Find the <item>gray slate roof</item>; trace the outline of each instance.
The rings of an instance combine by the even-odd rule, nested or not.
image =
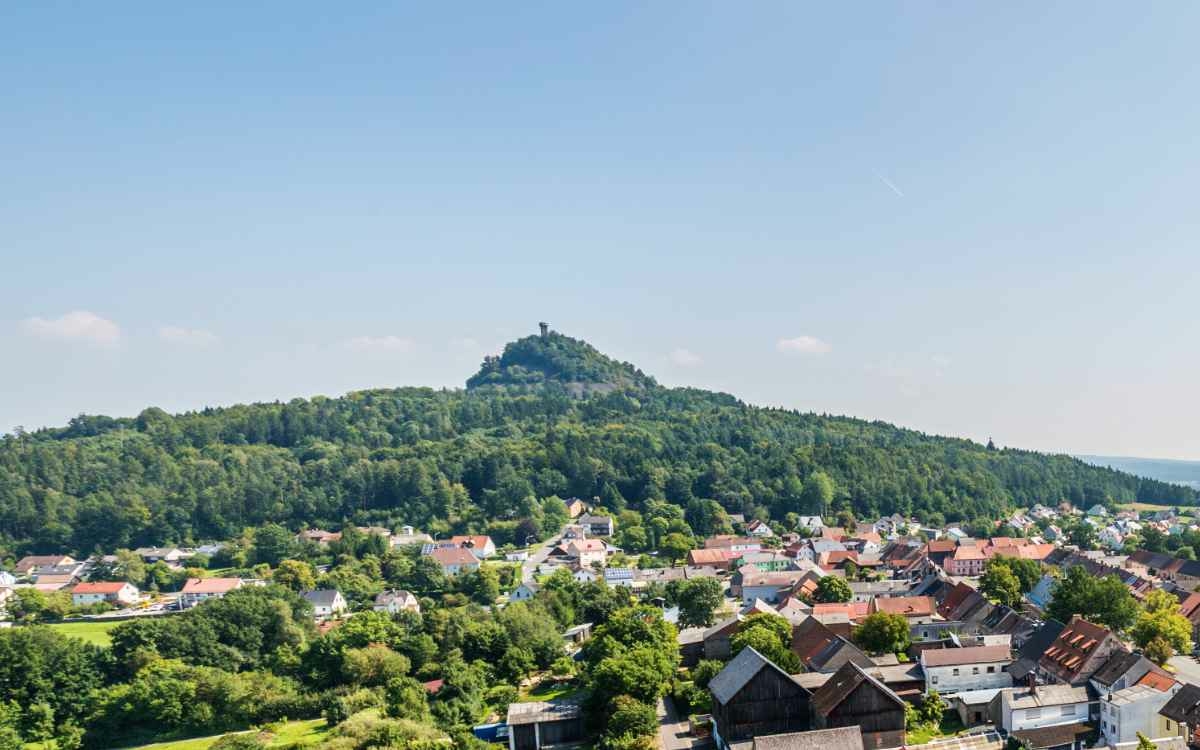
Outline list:
[[[753,739],[753,750],[863,750],[862,733],[856,725],[831,729],[760,736]]]
[[[302,592],[301,596],[306,600],[316,606],[332,607],[339,592],[332,590],[319,590]]]
[[[768,659],[751,647],[746,647],[726,665],[724,669],[710,681],[709,688],[715,700],[723,704],[735,697],[740,690],[764,668],[774,669],[789,680],[793,678]]]

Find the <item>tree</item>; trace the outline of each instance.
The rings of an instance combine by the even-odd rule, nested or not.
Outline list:
[[[723,601],[723,593],[721,584],[717,579],[701,577],[683,581],[678,588],[675,598],[680,609],[679,624],[683,627],[708,627],[714,623],[714,613]]]
[[[1078,546],[1081,550],[1089,550],[1094,549],[1098,546],[1097,533],[1094,527],[1090,524],[1084,521],[1079,521],[1068,531],[1068,543]]]
[[[751,647],[789,673],[798,672],[801,667],[798,657],[791,650],[791,640],[792,630],[790,622],[781,616],[769,613],[755,613],[746,618],[741,624],[739,630],[731,639],[731,651],[734,656],[746,647]]]
[[[1115,631],[1122,631],[1132,625],[1138,613],[1137,604],[1128,588],[1114,575],[1097,578],[1088,573],[1082,566],[1075,565],[1069,568],[1055,586],[1047,610],[1049,616],[1062,622],[1069,622],[1073,615],[1078,614],[1088,621],[1103,625]]]
[[[600,745],[604,749],[626,747],[631,739],[653,736],[659,728],[654,706],[627,695],[617,695],[610,704]]]
[[[1016,609],[1021,604],[1022,598],[1020,582],[1008,566],[992,562],[988,564],[987,568],[980,580],[979,590],[991,600]]]
[[[853,641],[872,654],[897,653],[905,651],[911,643],[907,619],[903,615],[877,612],[866,617],[852,635]]]
[[[690,675],[693,682],[698,686],[702,688],[706,688],[713,677],[720,673],[724,667],[724,662],[714,659],[702,659],[691,670]]]
[[[813,596],[814,601],[820,603],[838,603],[851,601],[853,594],[851,588],[845,579],[832,575],[827,575],[819,581]]]
[[[806,479],[801,496],[803,509],[810,515],[824,515],[834,497],[834,482],[824,471],[816,471]]]
[[[272,574],[272,581],[296,592],[310,591],[316,588],[316,578],[314,570],[310,564],[297,560],[287,559],[281,561]]]
[[[936,690],[933,690],[923,698],[920,711],[921,717],[924,721],[934,726],[939,725],[944,715],[946,708],[945,702]]]
[[[1175,652],[1184,653],[1190,652],[1192,646],[1191,635],[1191,622],[1181,614],[1178,600],[1172,595],[1162,590],[1154,590],[1146,596],[1142,610],[1138,615],[1131,632],[1134,642],[1143,648],[1147,656],[1160,665],[1164,664]]]
[[[1136,733],[1138,743],[1137,744],[1136,750],[1157,750],[1157,745],[1140,732]]]
[[[289,556],[294,540],[292,534],[285,528],[277,524],[268,524],[256,530],[253,536],[253,548],[255,562],[264,563],[273,567],[278,566],[281,561]]]

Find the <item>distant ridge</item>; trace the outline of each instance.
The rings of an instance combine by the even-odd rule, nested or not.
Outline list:
[[[1095,466],[1112,468],[1123,472],[1190,487],[1200,490],[1200,461],[1111,456],[1077,455],[1076,458]]]

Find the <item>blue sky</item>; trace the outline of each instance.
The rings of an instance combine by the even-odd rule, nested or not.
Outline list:
[[[544,320],[672,383],[722,389],[753,402],[884,419],[920,429],[1050,450],[1200,459],[1200,399],[1195,398],[1199,335],[1200,70],[1193,50],[1200,5],[901,3],[835,9],[791,3],[395,4],[253,3],[83,5],[46,3],[0,8],[0,352],[0,430],[60,423],[80,412],[131,415],[152,404],[171,410],[396,385],[461,385],[483,356]]]

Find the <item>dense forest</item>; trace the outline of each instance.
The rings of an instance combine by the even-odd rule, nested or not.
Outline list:
[[[987,447],[966,440],[936,437],[878,422],[748,406],[732,396],[687,388],[665,389],[631,365],[614,362],[583,342],[551,332],[511,343],[469,380],[467,390],[380,389],[327,397],[216,408],[173,416],[153,407],[130,419],[82,415],[61,428],[9,435],[0,440],[0,555],[63,550],[79,552],[233,537],[247,527],[275,521],[293,528],[344,523],[408,523],[434,531],[492,530],[538,514],[537,497],[600,497],[613,512],[660,500],[686,507],[693,500],[714,500],[729,511],[760,517],[848,510],[863,518],[893,512],[918,515],[928,522],[989,519],[1012,507],[1066,500],[1077,503],[1141,501],[1194,504],[1195,490],[1085,464],[1070,457]],[[818,473],[832,480],[833,497],[804,491]]]

